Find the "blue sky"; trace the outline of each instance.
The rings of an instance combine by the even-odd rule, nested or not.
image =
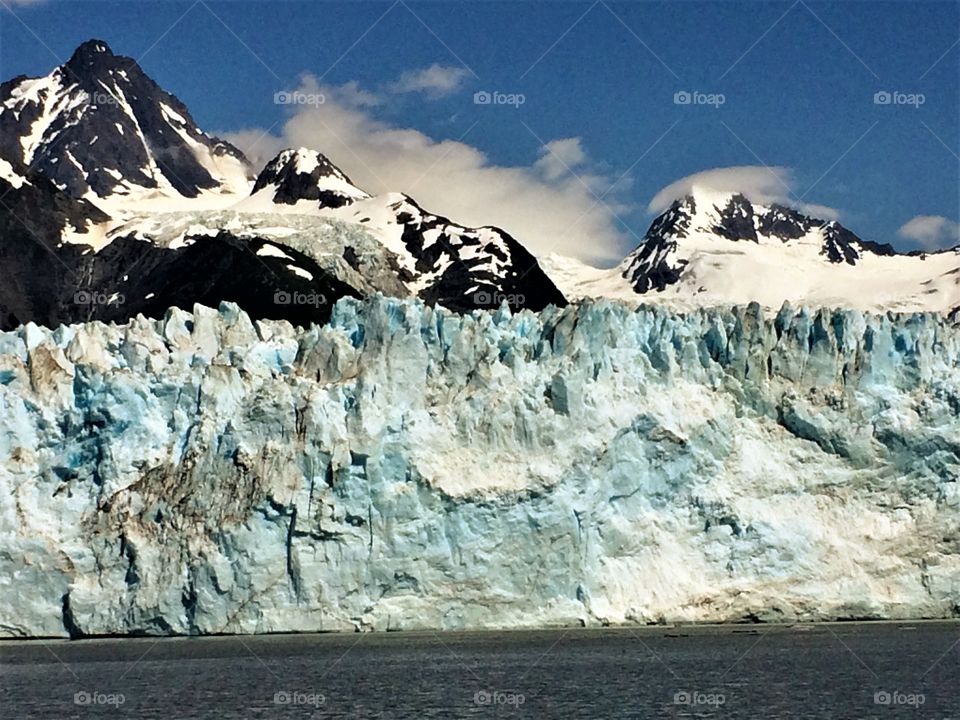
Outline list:
[[[521,239],[542,212],[562,218],[545,194],[554,187],[564,207],[591,209],[584,236],[559,242],[558,249],[570,252],[569,242],[597,243],[581,255],[611,258],[635,245],[652,218],[649,204],[662,189],[687,176],[710,169],[750,166],[724,178],[801,205],[825,206],[862,237],[907,249],[954,240],[960,205],[960,4],[953,2],[620,2],[135,2],[4,0],[10,7],[0,11],[0,76],[45,74],[86,38],[106,39],[115,52],[137,58],[147,73],[186,103],[202,128],[213,133],[269,132],[260,151],[294,140],[330,144],[320,148],[349,173],[372,182],[404,179],[418,161],[450,177],[426,180],[415,198],[474,217],[483,210],[468,207],[471,198],[486,200],[493,216]],[[323,106],[293,108],[273,102],[276,91],[311,88],[326,98]],[[475,105],[477,91],[523,94],[523,105]],[[405,167],[396,168],[405,130],[418,131]],[[540,185],[524,188],[519,175],[473,170],[520,169]],[[919,215],[941,220],[915,223],[905,237],[897,231]],[[875,104],[876,92],[903,93],[888,104]],[[676,104],[677,92],[691,93],[691,104]],[[500,200],[490,184],[511,190]],[[314,122],[297,114],[319,112]]]

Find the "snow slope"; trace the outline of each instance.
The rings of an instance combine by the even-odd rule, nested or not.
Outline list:
[[[15,636],[144,632],[148,634],[540,626],[551,624],[954,616],[960,615],[960,333],[941,317],[785,309],[771,320],[756,306],[675,313],[667,309],[591,302],[559,310],[457,314],[411,302],[374,298],[337,304],[330,325],[297,332],[285,322],[253,322],[234,306],[172,310],[160,321],[137,319],[119,327],[93,323],[49,331],[29,325],[0,339],[0,633]]]
[[[879,312],[951,311],[960,306],[960,249],[924,254],[896,254],[892,248],[864,241],[837,223],[805,216],[791,208],[753,204],[741,195],[698,189],[677,202],[653,222],[642,243],[616,268],[605,271],[583,265],[567,258],[546,259],[544,267],[568,297],[604,297],[626,301],[666,303],[678,309],[758,302],[769,312],[776,312],[784,302]]]

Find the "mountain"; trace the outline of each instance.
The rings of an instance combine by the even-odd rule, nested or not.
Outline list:
[[[19,279],[0,288],[0,329],[31,321],[52,325],[85,320],[122,321],[141,314],[159,318],[169,307],[234,301],[257,318],[285,319],[299,325],[326,321],[335,300],[378,293],[419,299],[460,311],[501,306],[538,309],[567,302],[520,242],[495,227],[469,228],[423,209],[410,197],[397,193],[374,197],[357,187],[321,153],[304,149],[283,151],[255,177],[241,151],[197,128],[186,106],[144,74],[134,60],[114,54],[103,40],[90,40],[79,47],[69,61],[43,78],[16,78],[0,86],[0,182],[28,184],[0,202],[0,224],[18,235],[3,248],[4,272]]]
[[[877,311],[960,313],[960,252],[897,254],[890,246],[867,242],[835,221],[816,218],[786,206],[753,202],[742,194],[695,188],[657,217],[638,245],[616,268],[600,269],[563,256],[534,257],[520,241],[496,226],[470,227],[426,209],[401,191],[371,195],[318,150],[285,149],[256,174],[238,149],[200,130],[181,101],[154,83],[131,58],[115,55],[104,41],[92,40],[82,44],[68,61],[43,78],[16,78],[0,85],[0,240],[5,274],[16,279],[0,286],[0,329],[31,321],[52,325],[85,320],[124,321],[139,314],[159,318],[170,308],[233,301],[255,318],[285,319],[298,325],[327,321],[337,299],[377,294],[416,299],[460,312],[501,307],[538,310],[582,297],[614,299],[632,304],[663,303],[682,308],[757,302],[772,314],[786,302]]]
[[[272,204],[296,205],[302,202],[308,202],[311,209],[336,208],[370,197],[367,193],[355,186],[349,178],[320,153],[302,148],[298,150],[289,149],[282,152],[265,166],[258,176],[252,190],[252,196],[267,200],[266,209]]]
[[[412,198],[399,192],[372,196],[357,187],[322,154],[305,148],[285,151],[267,165],[256,181],[250,200],[238,204],[238,209],[266,211],[276,210],[277,203],[293,207],[296,211],[360,225],[380,242],[397,260],[400,278],[414,295],[431,304],[438,303],[453,309],[495,308],[505,301],[511,306],[541,309],[549,304],[564,305],[565,298],[543,271],[536,258],[509,234],[495,227],[470,228],[425,210]]]
[[[74,197],[89,197],[103,208],[122,207],[152,199],[170,201],[232,195],[249,187],[251,168],[242,153],[227,142],[204,134],[196,125],[186,107],[147,76],[132,58],[115,55],[104,41],[91,40],[80,45],[68,61],[43,78],[17,77],[0,85],[0,158],[32,167]]]
[[[892,247],[863,240],[836,221],[819,219],[782,205],[753,203],[742,194],[695,188],[690,194],[675,201],[665,212],[655,219],[639,244],[618,267],[604,272],[561,258],[549,258],[543,264],[568,297],[605,297],[637,302],[661,302],[683,307],[757,303],[775,312],[785,302],[878,311],[950,311],[960,306],[960,252],[956,249],[935,253],[898,254]]]
[[[758,248],[771,245],[776,249],[804,247],[808,256],[812,249],[823,262],[856,266],[867,253],[881,258],[897,255],[891,246],[865,242],[836,222],[809,217],[791,208],[775,204],[768,206],[754,205],[742,194],[699,191],[674,202],[666,212],[655,220],[640,246],[625,260],[623,273],[638,293],[664,289],[680,281],[691,261],[697,241],[715,242],[719,252],[749,253],[755,249],[741,243],[752,243]],[[742,244],[728,247],[722,241]]]

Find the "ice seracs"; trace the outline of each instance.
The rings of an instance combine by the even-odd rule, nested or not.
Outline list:
[[[0,635],[186,634],[519,627],[757,620],[779,621],[960,616],[960,551],[956,532],[960,501],[960,330],[942,317],[789,308],[769,319],[758,306],[688,311],[593,301],[542,311],[453,313],[415,300],[341,300],[327,325],[296,330],[288,322],[254,321],[234,304],[178,310],[116,326],[95,322],[48,330],[29,323],[0,341]]]

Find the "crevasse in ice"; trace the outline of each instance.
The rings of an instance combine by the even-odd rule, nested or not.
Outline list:
[[[284,322],[252,321],[234,305],[171,311],[160,321],[139,318],[122,327],[93,323],[48,330],[31,325],[0,336],[0,635],[145,634],[541,626],[555,624],[943,616],[960,615],[960,331],[938,314],[870,315],[854,311],[784,309],[773,319],[754,306],[692,311],[586,302],[560,310],[456,314],[410,301],[376,298],[340,301],[328,326],[297,330]]]

